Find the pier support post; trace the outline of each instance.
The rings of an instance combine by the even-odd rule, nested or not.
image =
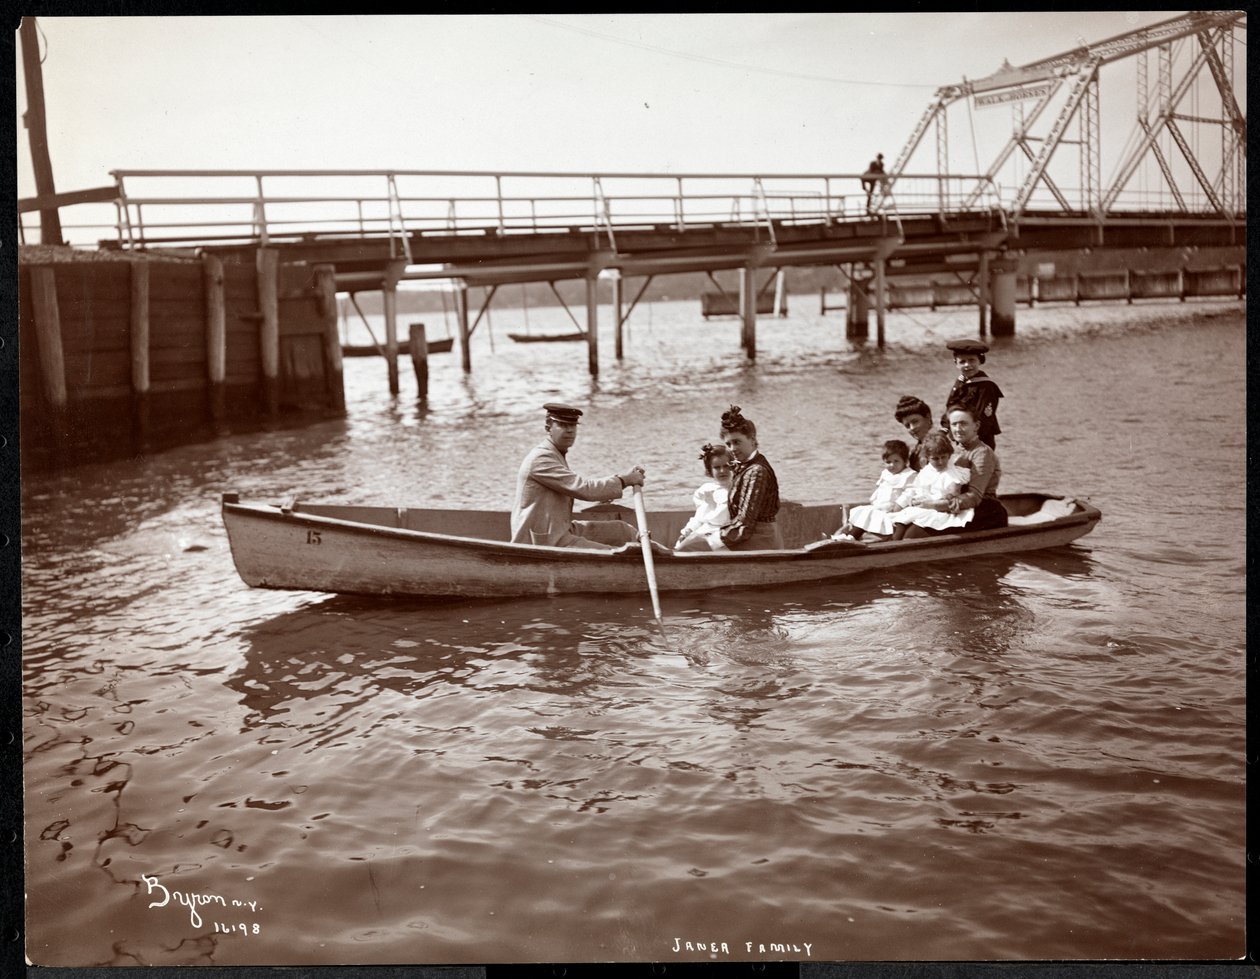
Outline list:
[[[468,294],[467,283],[461,282],[455,295],[462,364],[462,369],[465,374],[471,373],[471,363]]]
[[[217,256],[205,255],[202,260],[204,289],[209,411],[211,420],[217,430],[222,427],[226,414],[225,375],[226,361],[226,323],[223,264]]]
[[[150,272],[149,263],[142,261],[131,263],[130,276],[130,340],[132,407],[132,427],[133,441],[138,449],[143,449],[148,439],[150,416],[150,322],[149,318]]]
[[[49,411],[49,423],[54,461],[58,463],[62,462],[67,436],[67,393],[55,276],[52,267],[31,267],[30,271],[32,290],[31,302],[34,317],[42,385]]]
[[[869,302],[865,281],[856,274],[852,274],[849,281],[848,300],[846,315],[846,339],[866,341],[869,337]]]
[[[612,305],[615,317],[616,328],[615,333],[615,356],[618,361],[623,360],[623,279],[620,272],[611,279],[612,291]]]
[[[1009,258],[1003,258],[991,263],[990,270],[992,315],[991,332],[994,337],[1015,335],[1016,297],[1016,275],[1018,264],[1016,260]]]
[[[390,394],[395,397],[399,394],[399,373],[398,369],[399,351],[397,320],[397,285],[406,267],[406,261],[391,261],[386,269],[382,281],[383,308],[386,338],[385,346]]]
[[[599,372],[598,355],[598,295],[597,291],[598,281],[597,276],[589,275],[585,278],[586,288],[586,307],[588,358],[588,365],[589,373],[593,376],[597,376]]]
[[[338,325],[338,304],[336,295],[335,266],[322,264],[314,267],[315,286],[317,302],[324,323],[323,342],[326,381],[330,407],[338,411],[345,412],[344,373],[342,351]]]
[[[988,311],[990,299],[990,282],[989,257],[987,252],[980,251],[978,269],[976,275],[976,281],[978,296],[978,332],[980,337],[985,337],[988,332]]]
[[[773,315],[777,318],[781,318],[785,316],[784,306],[785,286],[785,271],[781,268],[776,271],[774,300],[773,309]]]
[[[409,328],[409,338],[410,354],[417,381],[417,396],[419,400],[427,400],[428,388],[428,352],[425,323],[410,323]]]
[[[739,296],[741,320],[741,344],[749,361],[756,361],[756,333],[757,299],[754,266],[746,265],[740,268],[740,289]]]
[[[393,283],[386,281],[382,283],[383,310],[385,329],[385,358],[387,363],[388,383],[391,396],[397,396],[399,392],[397,311],[396,287]]]
[[[279,328],[278,275],[279,253],[271,249],[258,249],[256,256],[257,290],[261,317],[259,333],[264,409],[268,415],[277,414],[279,409]]]
[[[876,305],[877,345],[880,349],[885,346],[885,324],[887,301],[887,287],[885,258],[882,253],[877,255],[874,262]]]

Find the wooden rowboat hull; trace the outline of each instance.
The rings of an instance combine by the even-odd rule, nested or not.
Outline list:
[[[647,589],[642,554],[637,542],[612,552],[508,543],[509,514],[499,511],[443,510],[306,504],[287,506],[240,503],[235,494],[224,494],[222,513],[236,567],[244,582],[255,587],[350,594],[431,597],[501,597],[591,593],[639,593]],[[1007,554],[1065,545],[1091,531],[1101,516],[1098,510],[1080,501],[1032,493],[1002,498],[1014,515],[1031,514],[1047,500],[1066,515],[1001,529],[896,542],[863,543],[824,541],[821,536],[841,525],[841,507],[786,504],[779,514],[785,541],[798,546],[777,551],[655,553],[655,574],[661,592],[763,587],[826,580],[920,562],[955,561],[969,556]],[[648,530],[653,540],[674,540],[690,512],[651,513]],[[633,519],[632,510],[607,504],[580,512],[583,519]]]
[[[381,350],[374,344],[359,345],[355,344],[343,344],[341,348],[343,357],[381,356]],[[430,354],[452,351],[454,338],[450,337],[427,341],[427,349]],[[406,356],[408,351],[405,345],[399,347],[399,356]]]
[[[515,342],[522,343],[555,342],[566,342],[583,341],[587,339],[586,333],[581,332],[561,334],[542,334],[536,335],[513,333],[508,334],[509,338]]]

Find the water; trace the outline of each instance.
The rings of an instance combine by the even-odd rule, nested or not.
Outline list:
[[[683,508],[702,476],[696,454],[731,401],[756,421],[787,498],[807,503],[864,499],[878,474],[880,442],[899,434],[890,412],[902,393],[939,403],[952,379],[941,339],[974,331],[974,311],[889,316],[887,351],[847,344],[840,318],[811,315],[800,301],[789,320],[761,320],[757,366],[743,365],[735,320],[700,320],[697,301],[637,308],[620,365],[605,322],[600,379],[588,378],[584,345],[510,345],[503,332],[523,326],[503,310],[474,337],[474,375],[463,377],[456,354],[432,357],[430,405],[417,407],[409,368],[398,401],[389,399],[379,358],[346,361],[348,417],[308,428],[246,434],[152,456],[26,479],[23,488],[26,823],[30,957],[41,965],[444,962],[1232,957],[1244,951],[1244,310],[1240,302],[1019,310],[1019,337],[996,344],[987,367],[1006,392],[999,443],[1006,491],[1053,490],[1089,496],[1105,517],[1091,536],[1058,551],[896,571],[807,588],[664,596],[666,631],[657,630],[646,595],[440,604],[249,590],[233,572],[217,496],[506,509],[521,455],[541,437],[542,401],[571,400],[589,409],[571,458],[579,472],[603,473],[645,464],[648,507]],[[531,310],[532,330],[566,329],[562,311]]]

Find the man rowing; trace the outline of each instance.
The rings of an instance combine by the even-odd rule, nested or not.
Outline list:
[[[637,528],[622,520],[573,521],[573,500],[604,501],[619,498],[627,487],[644,483],[644,468],[636,465],[623,474],[599,478],[586,478],[578,475],[569,468],[566,456],[576,439],[581,410],[564,404],[548,403],[543,406],[546,413],[545,429],[547,437],[527,454],[518,473],[516,496],[511,518],[512,542],[530,544],[598,549],[613,549],[637,539]]]

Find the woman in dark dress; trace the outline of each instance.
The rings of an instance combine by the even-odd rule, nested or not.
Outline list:
[[[738,406],[733,405],[721,417],[721,436],[737,463],[737,469],[730,491],[728,505],[732,521],[720,531],[721,541],[731,550],[781,549],[784,545],[776,518],[780,503],[778,482],[775,472],[759,449],[754,422],[743,416]]]

